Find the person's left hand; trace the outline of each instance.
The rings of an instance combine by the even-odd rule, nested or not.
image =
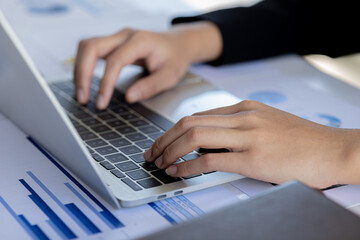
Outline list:
[[[350,164],[347,160],[357,134],[350,130],[328,127],[312,122],[255,101],[246,100],[234,105],[199,113],[183,118],[168,131],[155,141],[152,147],[143,156],[148,161],[154,161],[159,168],[166,169],[166,173],[175,177],[179,177],[213,171],[220,171],[237,173],[249,177],[274,183],[282,183],[289,180],[297,179],[311,186],[321,188],[348,181],[345,176]],[[176,160],[198,148],[205,148],[212,149],[227,148],[232,152],[220,153],[208,153],[193,160],[177,164],[173,164]]]

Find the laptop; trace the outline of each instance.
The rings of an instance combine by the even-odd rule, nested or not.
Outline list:
[[[195,191],[242,178],[240,175],[220,172],[207,173],[180,178],[173,178],[165,174],[163,170],[157,169],[154,164],[146,163],[142,156],[143,152],[161,135],[173,125],[172,121],[142,104],[127,104],[121,91],[115,90],[113,97],[109,106],[105,111],[97,111],[95,107],[95,99],[100,78],[94,77],[92,82],[91,93],[91,100],[87,106],[78,105],[74,98],[74,86],[70,78],[48,84],[42,77],[4,17],[0,11],[0,111],[4,114],[76,176],[84,182],[107,201],[115,207],[130,207],[170,197]],[[175,89],[171,95],[173,101],[159,98],[148,101],[146,105],[159,106],[168,103],[171,109],[164,107],[167,111],[176,114],[173,110],[178,108],[174,104],[190,109],[197,105],[194,96],[188,92],[180,93]],[[189,161],[206,152],[196,150],[176,162]],[[204,89],[203,96],[209,98],[209,84],[202,82],[200,89]],[[203,105],[210,103],[203,99],[197,102]],[[183,84],[180,88],[191,89]],[[217,103],[220,99],[212,99]]]

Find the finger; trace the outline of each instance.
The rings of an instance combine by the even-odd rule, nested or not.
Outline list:
[[[124,29],[118,33],[110,36],[99,38],[94,38],[80,41],[77,52],[75,61],[74,70],[74,78],[76,89],[76,94],[77,98],[80,103],[84,104],[89,100],[90,85],[91,79],[96,63],[99,58],[104,58],[119,45],[123,43],[131,34],[133,30],[128,29]]]
[[[218,115],[208,116],[188,116],[183,118],[179,121],[170,129],[155,141],[151,148],[145,152],[144,157],[147,161],[153,161],[161,155],[167,146],[168,146],[184,134],[191,129],[195,127],[202,127],[225,128],[230,128],[228,129],[243,127],[245,128],[252,123],[248,121],[240,115],[236,116],[228,115]]]
[[[243,132],[243,131],[225,128],[215,128],[197,127],[191,129],[182,136],[166,147],[162,155],[156,160],[155,159],[155,164],[157,167],[162,169],[167,167],[173,163],[181,157],[198,148],[219,149],[221,148],[238,149],[238,151],[242,151],[246,150],[249,144],[249,140],[248,136],[247,131]]]
[[[195,159],[174,165],[169,166],[165,171],[169,176],[175,177],[182,177],[189,176],[195,174],[205,173],[215,171],[235,173],[246,176],[253,176],[256,169],[251,163],[248,152],[240,152],[242,153],[234,152],[229,153],[220,153],[206,154],[199,157]]]
[[[224,107],[217,108],[193,114],[193,115],[197,116],[198,115],[226,115],[233,114],[244,111],[249,111],[258,109],[260,107],[260,103],[255,101],[249,100],[244,100],[236,104]]]
[[[137,39],[132,38],[119,48],[108,56],[106,60],[106,66],[104,75],[99,87],[97,102],[96,104],[98,109],[105,109],[110,101],[112,94],[120,73],[121,69],[125,66],[133,63],[140,59],[146,58],[151,50],[151,44],[147,41],[140,41]]]
[[[138,80],[127,90],[126,95],[126,102],[132,103],[147,99],[165,90],[169,89],[175,85],[178,79],[171,79],[175,76],[172,72],[171,68],[166,68],[168,67],[164,66],[160,69],[152,73],[148,76]]]

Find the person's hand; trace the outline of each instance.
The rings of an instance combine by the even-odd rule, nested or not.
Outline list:
[[[220,171],[237,173],[245,176],[274,183],[282,183],[289,180],[297,179],[311,186],[321,188],[336,184],[354,182],[354,175],[352,179],[348,175],[352,170],[357,180],[359,173],[351,169],[351,162],[349,156],[359,144],[359,131],[327,127],[301,118],[255,101],[246,100],[234,105],[207,111],[183,118],[168,131],[155,141],[152,147],[145,152],[144,157],[148,161],[154,161],[159,168],[166,169],[167,174],[176,177],[180,177],[195,174],[214,171]],[[209,153],[192,160],[177,164],[172,164],[179,158],[198,148],[205,148],[212,149],[227,148],[232,152],[218,153]]]
[[[96,63],[98,59],[104,59],[106,62],[105,72],[99,87],[97,101],[97,108],[102,109],[106,108],[110,100],[121,70],[125,66],[131,64],[143,65],[149,73],[149,75],[139,80],[128,89],[125,96],[127,101],[131,103],[149,98],[160,92],[175,86],[185,73],[190,63],[209,60],[216,58],[220,54],[221,48],[221,39],[219,31],[213,24],[206,22],[199,22],[197,23],[180,25],[173,28],[168,32],[160,33],[125,29],[111,36],[93,38],[80,41],[74,67],[74,77],[76,88],[76,96],[78,101],[82,104],[86,104],[89,98],[91,79]]]

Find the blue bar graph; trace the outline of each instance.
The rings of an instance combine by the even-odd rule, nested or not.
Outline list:
[[[100,212],[88,201],[72,186],[68,183],[64,183],[64,185],[78,197],[87,207],[101,219],[110,227],[108,228],[114,229],[125,226],[110,212],[110,211],[106,209]]]
[[[12,216],[23,228],[33,239],[45,240],[49,239],[41,229],[36,225],[31,225],[27,219],[22,215],[17,215],[15,212],[5,200],[0,196],[0,203],[2,203],[2,204]]]
[[[40,226],[35,225],[31,225],[28,221],[23,215],[19,215],[19,217],[33,232],[39,239],[48,239],[48,238],[44,233],[39,227]]]
[[[164,218],[171,224],[174,225],[178,223],[171,217],[162,209],[159,207],[158,206],[158,205],[153,202],[147,204],[151,207],[159,214]]]
[[[194,203],[189,200],[186,196],[182,195],[183,196],[179,196],[172,198],[166,199],[162,201],[153,202],[148,204],[151,207],[159,214],[171,224],[174,225],[178,223],[183,222],[181,215],[185,217],[187,218],[185,219],[191,219],[197,216],[203,215],[205,213],[201,209],[197,207]],[[192,213],[186,209],[190,209],[194,212]],[[173,211],[174,208],[177,211]],[[178,202],[178,201],[182,203],[178,203]],[[166,207],[166,204],[163,203],[167,203]],[[183,204],[184,206],[181,205]]]
[[[184,216],[188,219],[192,219],[193,218],[192,214],[185,209],[178,203],[173,199],[171,198],[167,199],[165,201],[172,205],[172,206]]]
[[[122,222],[117,219],[103,204],[92,194],[78,181],[65,169],[49,154],[38,144],[37,144],[35,140],[30,137],[26,138],[41,152],[43,153],[45,157],[49,160],[67,177],[86,195],[102,210],[99,215],[97,214],[111,229],[115,229],[120,228],[125,226]],[[84,203],[88,201],[79,193],[74,189],[77,194],[78,198],[84,202]],[[87,205],[90,209],[94,208],[89,202]]]
[[[198,207],[185,196],[183,195],[175,197],[182,201],[194,211],[200,216],[201,215],[205,214],[205,212]]]
[[[88,219],[86,215],[77,207],[73,204],[68,204],[64,205],[43,183],[30,171],[26,172],[40,187],[45,192],[50,196],[52,200],[68,214],[88,235],[95,234],[101,232],[90,219]]]
[[[79,221],[85,229],[88,234],[93,234],[101,232],[92,221],[90,221],[88,217],[73,203],[69,203],[71,204],[66,204],[65,206]]]
[[[73,231],[61,220],[58,216],[46,203],[28,184],[24,179],[20,179],[21,184],[32,194],[28,196],[30,197],[30,198],[42,211],[54,224],[54,225],[58,227],[63,234],[68,239],[73,239],[77,237]]]

